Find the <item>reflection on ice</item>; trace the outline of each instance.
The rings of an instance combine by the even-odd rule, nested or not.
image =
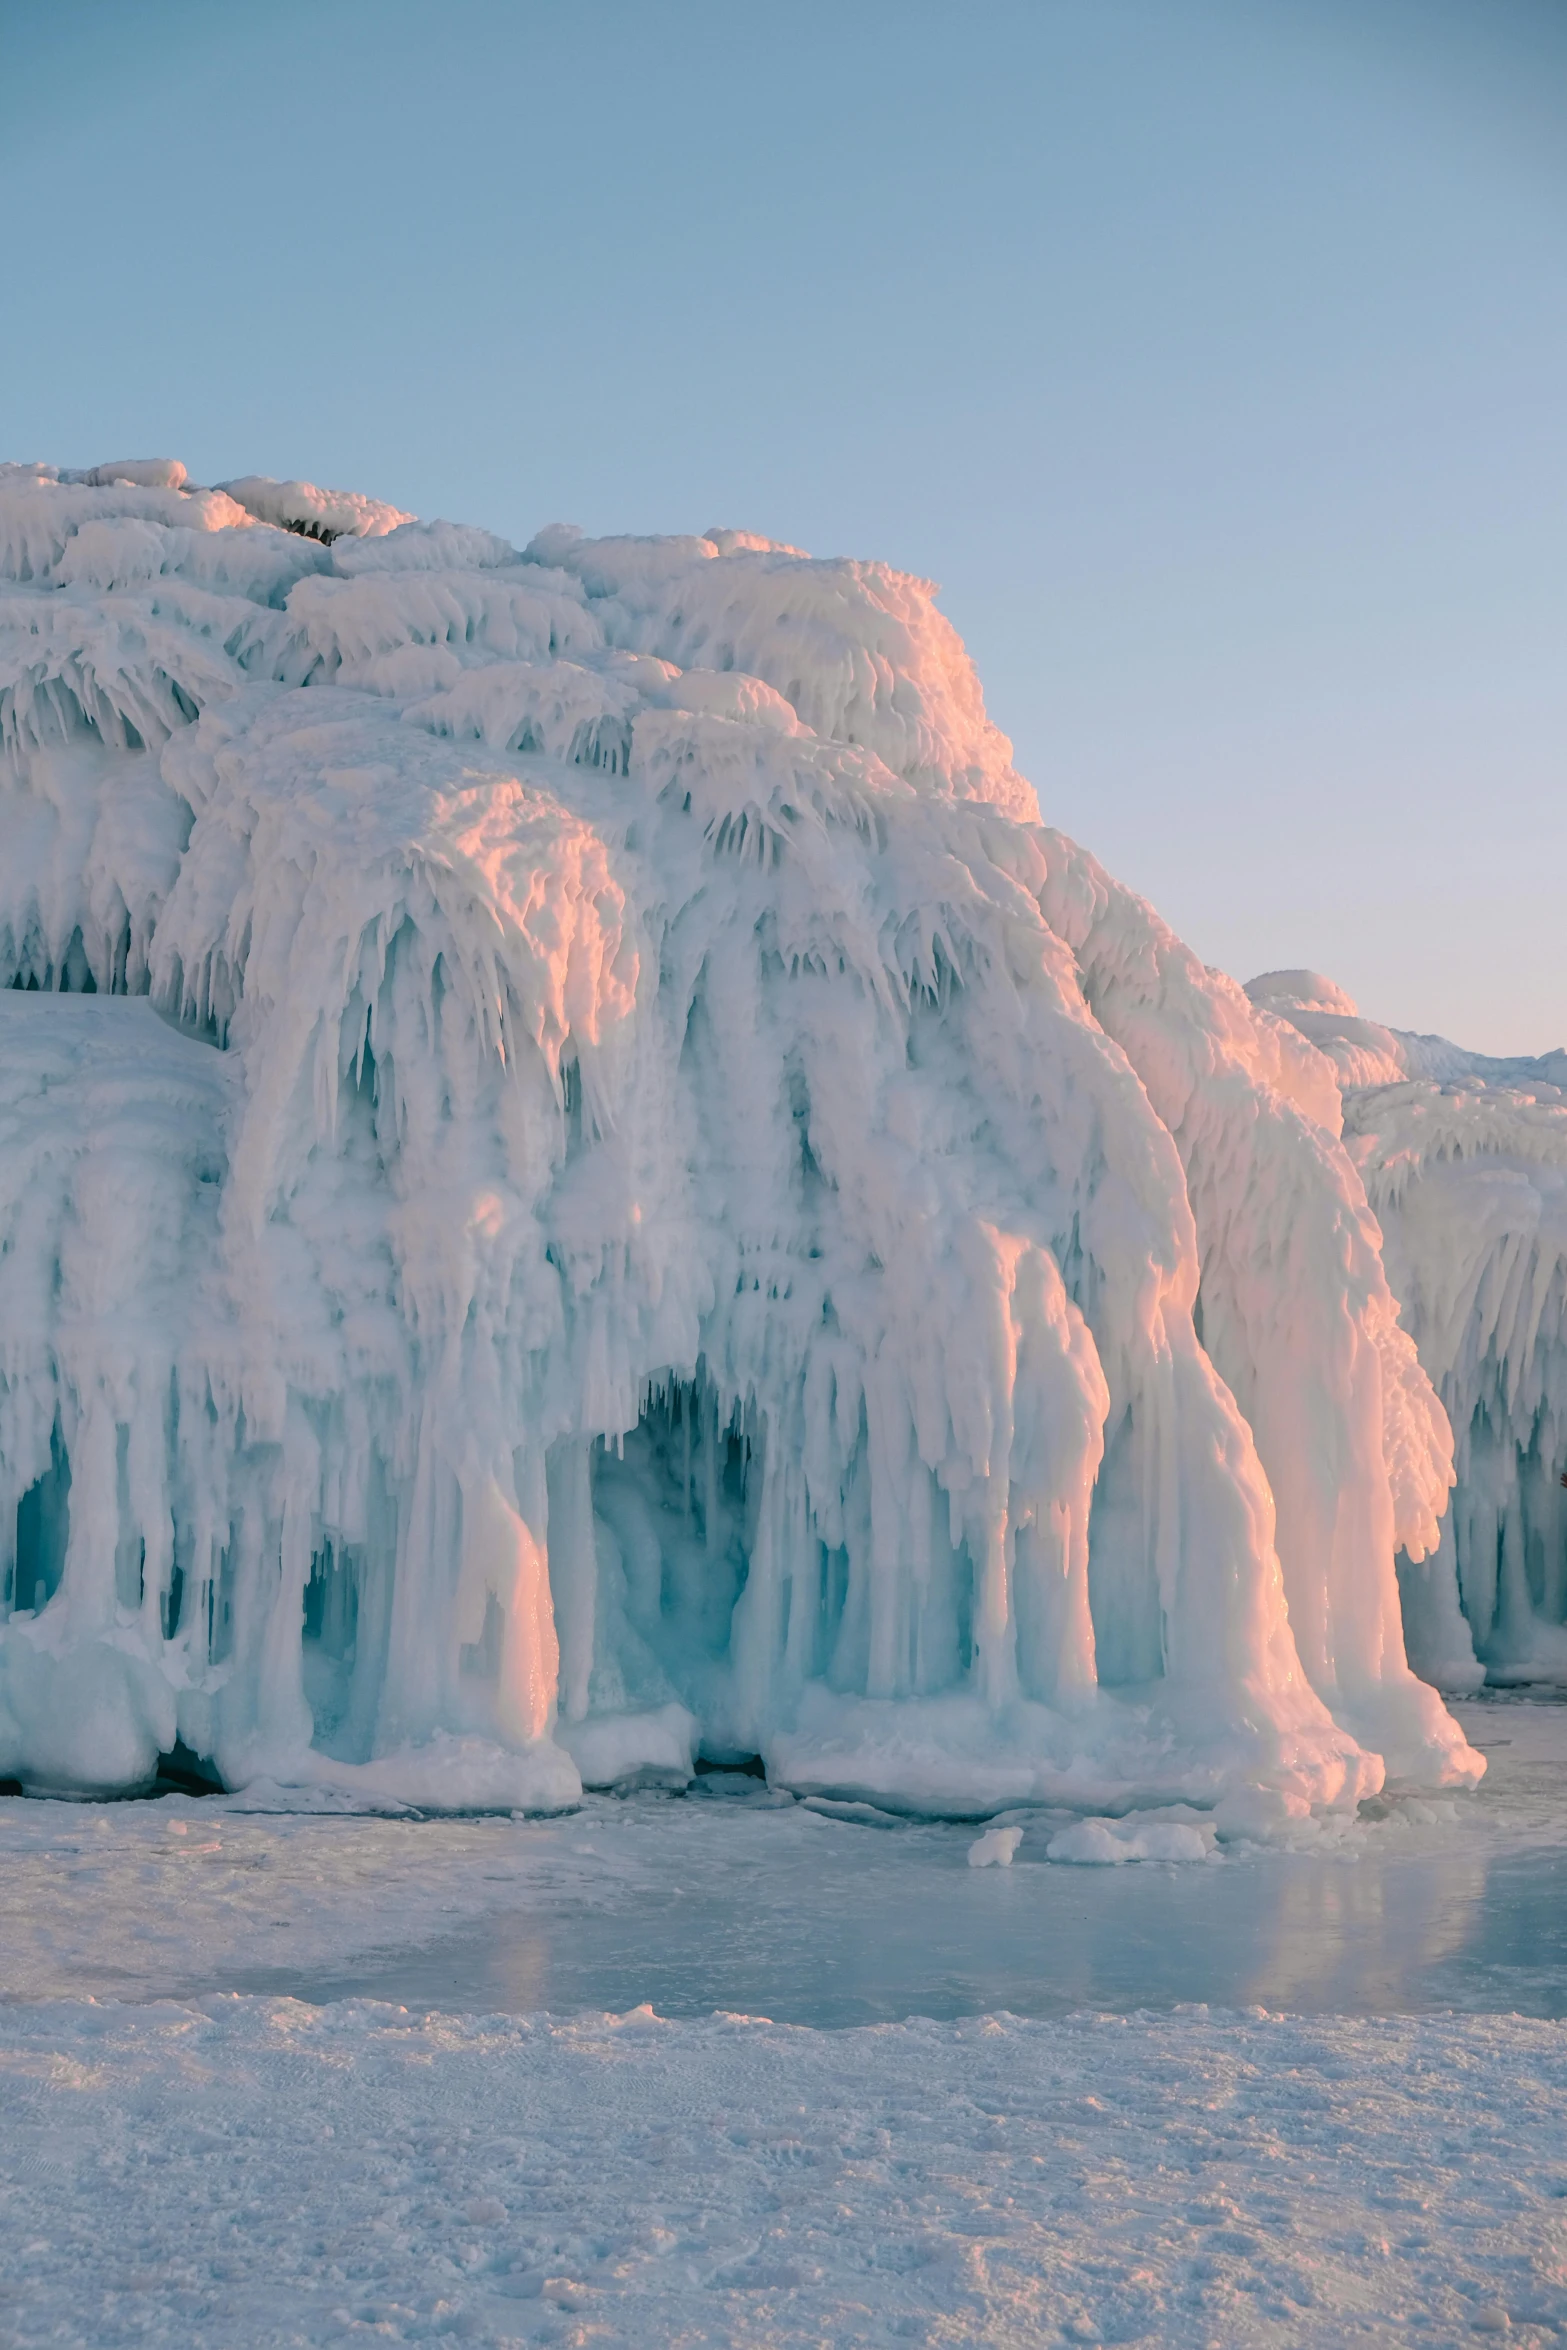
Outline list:
[[[774,1807],[755,1783],[712,1800],[601,1802],[575,1820],[521,1830],[530,1843],[574,1854],[579,1870],[531,1880],[522,1914],[494,1914],[441,1943],[308,1980],[273,1969],[224,1982],[321,2000],[358,1994],[464,2010],[624,2011],[645,2002],[670,2017],[734,2010],[822,2026],[1005,2010],[1028,2016],[1199,2003],[1303,2012],[1381,2013],[1440,2008],[1567,2015],[1567,1709],[1495,1703],[1464,1707],[1465,1729],[1494,1759],[1482,1793],[1446,1804],[1396,1805],[1303,1851],[1233,1845],[1198,1865],[1058,1866],[1046,1856],[1062,1839],[1059,1816],[1026,1825],[1007,1868],[970,1868],[971,1828],[892,1822],[883,1833],[805,1806]]]

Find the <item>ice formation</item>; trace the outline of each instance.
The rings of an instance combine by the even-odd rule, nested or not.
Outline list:
[[[1437,1388],[1454,1430],[1457,1487],[1433,1555],[1399,1562],[1407,1642],[1421,1673],[1455,1690],[1493,1681],[1567,1680],[1567,1283],[1567,1050],[1511,1060],[1469,1053],[1441,1038],[1390,1030],[1362,1018],[1347,994],[1317,973],[1283,970],[1250,982],[1248,995],[1310,1039],[1332,1064],[1341,1093],[1342,1131],[1382,1229],[1389,1277],[1424,1367]]]
[[[1039,814],[931,586],[871,563],[814,560],[744,533],[594,541],[555,526],[526,547],[343,494],[250,478],[203,490],[162,461],[0,479],[0,1768],[34,1785],[134,1786],[177,1742],[224,1778],[454,1804],[559,1805],[590,1784],[759,1755],[782,1785],[975,1815],[1032,1799],[1112,1814],[1139,1802],[1246,1800],[1284,1815],[1484,1767],[1404,1656],[1394,1559],[1432,1551],[1452,1474],[1449,1426],[1399,1322],[1327,1061],[1289,1025],[1255,1008]]]

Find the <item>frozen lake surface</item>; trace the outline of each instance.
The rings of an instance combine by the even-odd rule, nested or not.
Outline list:
[[[248,1971],[233,1987],[321,2000],[364,1996],[456,2012],[622,2012],[644,2004],[671,2018],[731,2011],[821,2027],[1002,2012],[1034,2017],[1195,2004],[1362,2015],[1453,2009],[1559,2017],[1567,2013],[1567,1854],[1397,1856],[1367,1865],[1273,1856],[1210,1867],[1065,1870],[1032,1862],[1025,1847],[1012,1871],[968,1872],[951,1835],[909,1830],[870,1855],[842,1834],[770,1871],[766,1855],[720,1873],[687,1849],[675,1870],[602,1905],[565,1897],[483,1921],[431,1947],[314,1977],[284,1969]]]
[[[1488,1752],[1489,1774],[1475,1795],[1376,1804],[1360,1819],[1308,1825],[1292,1850],[1231,1844],[1206,1862],[1071,1866],[1044,1857],[1062,1819],[1030,1815],[1011,1868],[968,1866],[977,1829],[797,1805],[736,1774],[709,1777],[695,1794],[600,1797],[559,1820],[416,1819],[268,1814],[225,1800],[89,1805],[0,1805],[0,1856],[10,1897],[0,1921],[0,1996],[198,1997],[233,1990],[319,2002],[362,1997],[451,2012],[578,2015],[648,2006],[670,2018],[734,2012],[823,2027],[1004,2012],[1030,2017],[1201,2004],[1310,2014],[1377,2015],[1441,2010],[1567,2016],[1567,1706],[1501,1697],[1461,1708],[1467,1733]]]
[[[232,1987],[323,2000],[360,1996],[468,2012],[621,2012],[645,2004],[672,2018],[730,2011],[825,2027],[1000,2012],[1034,2017],[1191,2004],[1364,2015],[1442,2010],[1567,2015],[1567,1707],[1502,1701],[1464,1707],[1466,1729],[1489,1752],[1489,1783],[1478,1797],[1403,1805],[1301,1852],[1242,1849],[1205,1864],[1059,1865],[1044,1858],[1058,1818],[1027,1827],[1011,1868],[969,1868],[973,1827],[845,1819],[797,1807],[767,1809],[765,1791],[727,1777],[716,1795],[600,1801],[570,1822],[536,1830],[590,1868],[531,1885],[525,1907],[500,1909],[425,1947],[393,1951],[320,1975],[288,1968],[246,1969]]]

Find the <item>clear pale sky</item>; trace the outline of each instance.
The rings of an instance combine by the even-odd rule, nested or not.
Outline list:
[[[1567,6],[1560,0],[740,0],[191,0],[0,0],[0,200],[7,297],[0,452],[72,465],[145,453],[183,456],[198,481],[252,470],[358,489],[525,538],[549,519],[600,531],[746,526],[824,553],[872,554],[936,579],[1045,810],[1154,901],[1204,958],[1237,973],[1302,963],[1332,972],[1374,1015],[1499,1052],[1567,1043]]]

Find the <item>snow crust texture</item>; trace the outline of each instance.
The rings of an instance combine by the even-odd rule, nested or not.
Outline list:
[[[299,482],[193,487],[172,461],[0,472],[0,1766],[35,1787],[135,1786],[177,1745],[223,1778],[453,1807],[566,1805],[590,1785],[756,1756],[795,1789],[963,1814],[1046,1800],[1093,1812],[1260,1788],[1282,1816],[1354,1802],[1384,1781],[1471,1781],[1483,1766],[1404,1655],[1394,1560],[1433,1553],[1453,1469],[1449,1423],[1398,1316],[1362,1171],[1339,1138],[1335,1070],[1295,1026],[1254,1005],[1040,816],[928,583],[733,533],[595,541],[552,527],[527,546]]]
[[[1291,2019],[1206,2012],[1033,2024],[1004,2017],[823,2034],[735,2016],[672,2024],[645,2010],[572,2022],[417,2015],[396,2008],[227,1998],[197,2007],[10,2007],[0,2020],[1,2174],[9,2232],[6,2318],[15,2338],[146,2346],[434,2342],[777,2346],[934,2340],[1004,2350],[1042,2343],[1222,2344],[1245,2350],[1557,2339],[1567,2316],[1561,2242],[1567,2042],[1561,2025],[1511,2018]]]
[[[1409,1650],[1420,1671],[1441,1686],[1567,1680],[1567,1277],[1567,1051],[1516,1060],[1472,1054],[1440,1038],[1393,1031],[1362,1018],[1343,991],[1317,973],[1279,971],[1249,983],[1251,998],[1311,1040],[1331,1063],[1341,1094],[1342,1133],[1382,1230],[1386,1268],[1423,1366],[1436,1386],[1454,1432],[1457,1488],[1434,1550],[1424,1561],[1399,1563]]]

